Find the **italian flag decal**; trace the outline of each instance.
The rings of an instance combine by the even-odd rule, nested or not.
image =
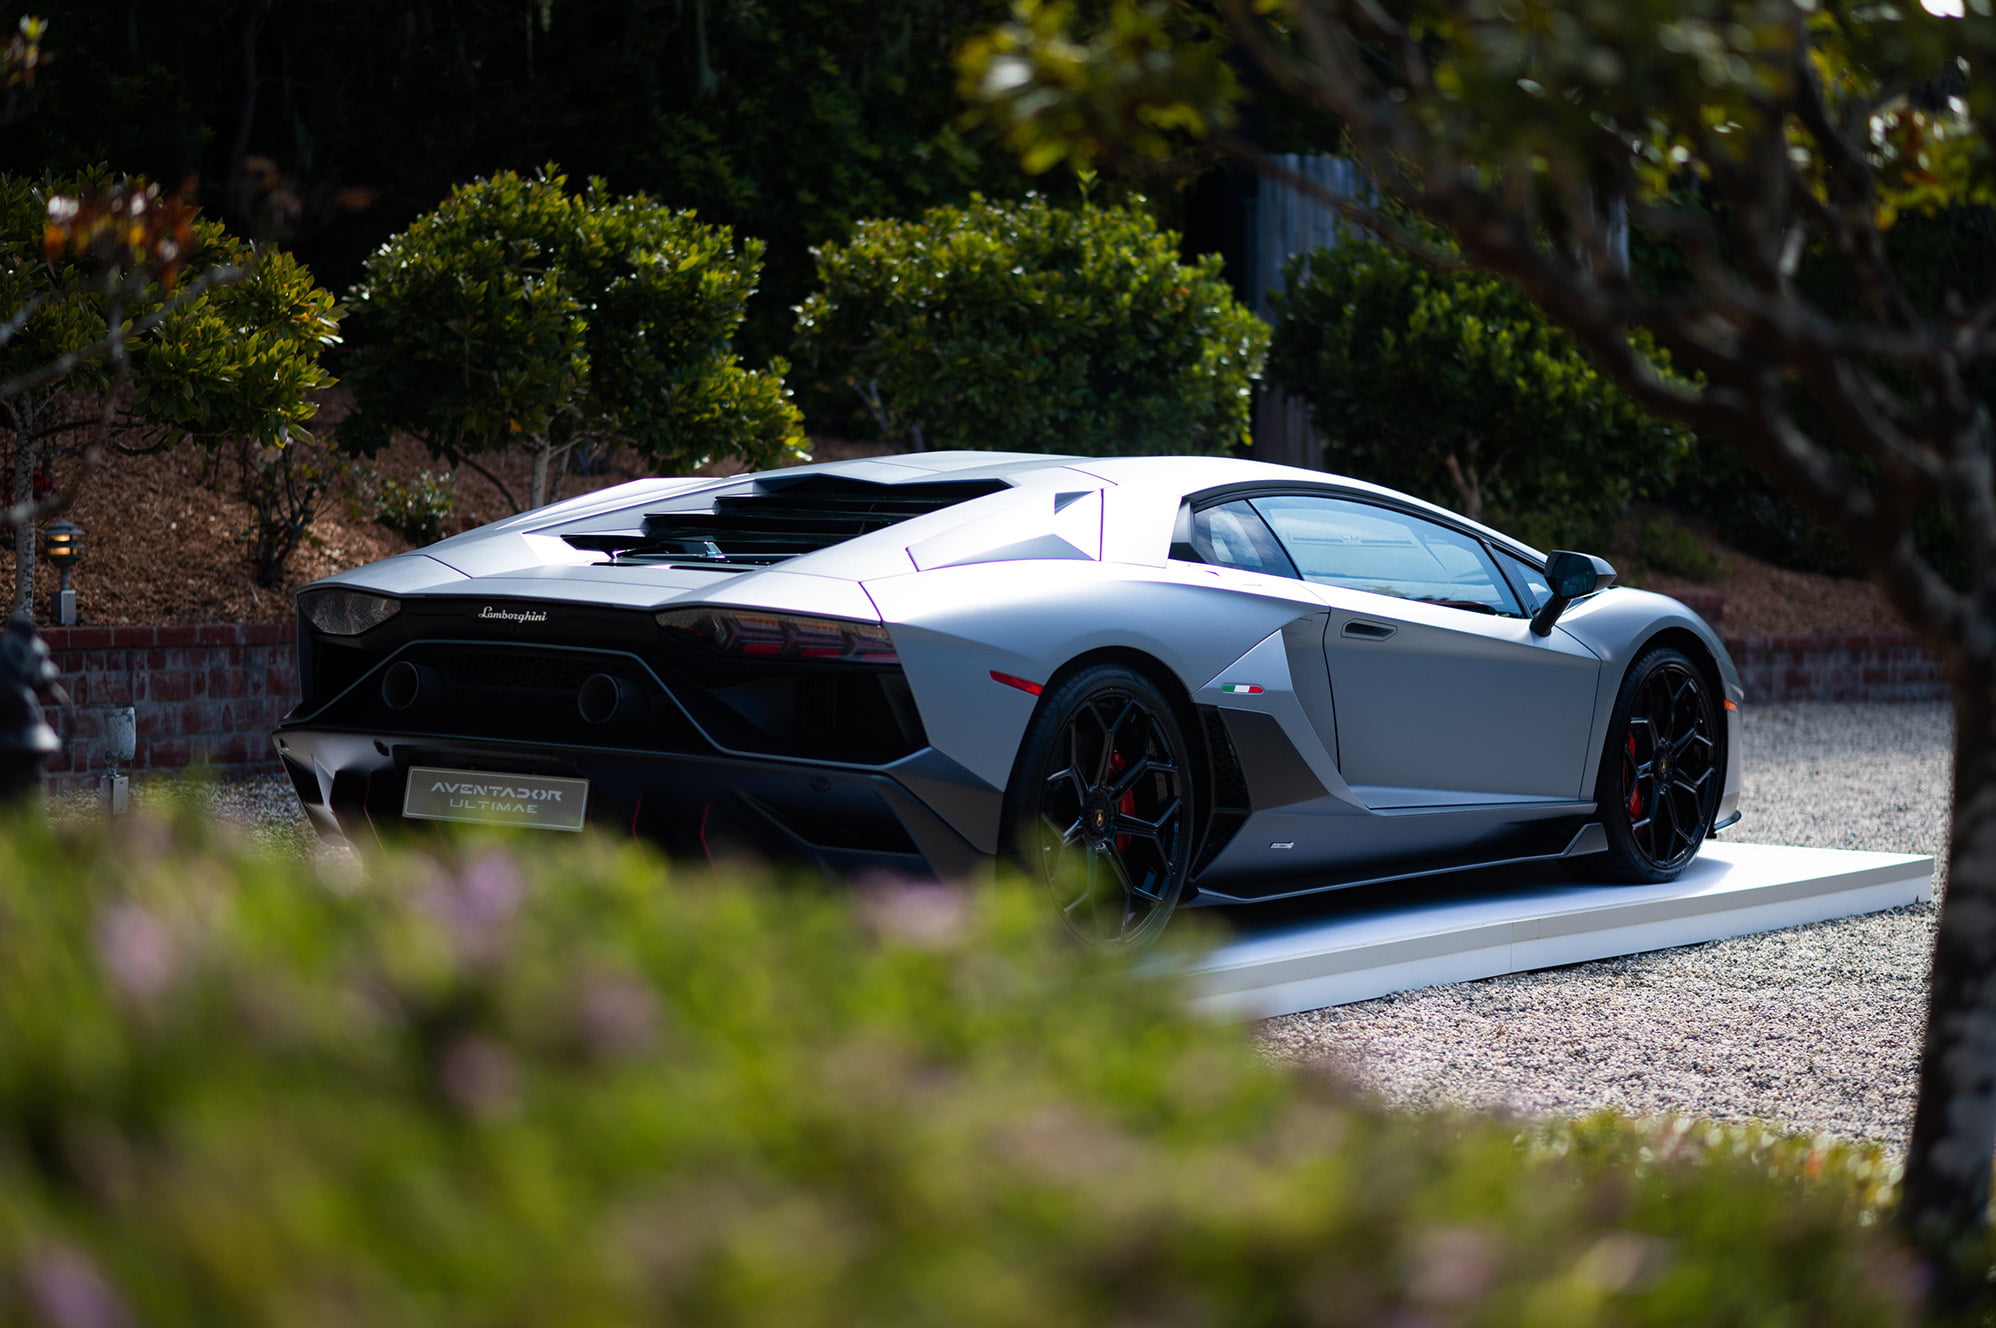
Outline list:
[[[1227,683],[1222,686],[1221,691],[1228,694],[1245,694],[1249,695],[1260,694],[1264,693],[1264,688],[1258,684],[1240,683]]]

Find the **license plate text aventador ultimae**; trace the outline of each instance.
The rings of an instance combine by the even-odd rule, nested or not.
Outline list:
[[[583,829],[589,783],[581,779],[416,767],[409,770],[403,813],[407,817],[515,827],[527,826],[568,831]]]

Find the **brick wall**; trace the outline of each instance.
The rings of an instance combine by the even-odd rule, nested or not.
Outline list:
[[[107,709],[133,707],[137,734],[136,769],[167,769],[205,762],[223,774],[248,774],[278,770],[268,732],[296,701],[298,690],[294,622],[157,627],[52,627],[40,629],[69,695],[69,706],[47,708],[47,718],[65,744],[50,768],[57,784],[84,782],[106,767],[102,716]]]
[[[1808,701],[1914,702],[1947,700],[1948,692],[1945,675],[1940,665],[1913,636],[1900,634],[1861,634],[1841,637],[1793,636],[1729,638],[1726,645],[1738,667],[1749,702]]]

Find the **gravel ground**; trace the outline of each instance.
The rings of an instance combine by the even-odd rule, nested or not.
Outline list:
[[[205,800],[213,817],[243,828],[260,845],[312,855],[327,850],[320,845],[303,814],[288,779],[281,775],[195,785],[172,777],[135,780],[131,788],[132,808],[137,811],[164,812],[178,799],[193,797]],[[58,821],[79,819],[98,814],[98,795],[94,788],[54,794],[49,801],[51,816]]]
[[[1903,1147],[1910,1123],[1935,905],[1923,903],[1882,913],[1619,959],[1410,992],[1269,1021],[1262,1030],[1264,1045],[1279,1058],[1327,1064],[1395,1104],[1488,1107],[1526,1114],[1575,1114],[1609,1106],[1633,1114],[1690,1113],[1732,1120],[1760,1119],[1794,1129]],[[1742,841],[1943,855],[1950,776],[1948,711],[1944,705],[1810,705],[1752,706],[1745,711],[1744,819],[1725,837]]]
[[[1261,1030],[1263,1045],[1278,1058],[1329,1065],[1394,1103],[1489,1108],[1527,1114],[1575,1114],[1609,1106],[1635,1114],[1682,1112],[1735,1120],[1751,1119],[1902,1148],[1909,1124],[1935,907],[1927,905],[1620,959],[1422,990],[1270,1021]],[[1945,705],[1814,705],[1754,706],[1745,711],[1745,818],[1727,837],[1744,841],[1943,855],[1945,847],[1950,725]],[[216,816],[247,826],[265,844],[307,852],[313,841],[285,779],[274,777],[213,786],[206,792]],[[183,795],[174,781],[156,781],[134,790],[140,807]],[[73,793],[54,800],[57,815],[90,815],[93,796]]]

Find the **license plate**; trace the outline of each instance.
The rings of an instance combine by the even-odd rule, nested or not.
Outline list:
[[[585,779],[421,767],[410,767],[403,811],[405,817],[512,827],[526,826],[565,831],[582,831],[589,787]]]

